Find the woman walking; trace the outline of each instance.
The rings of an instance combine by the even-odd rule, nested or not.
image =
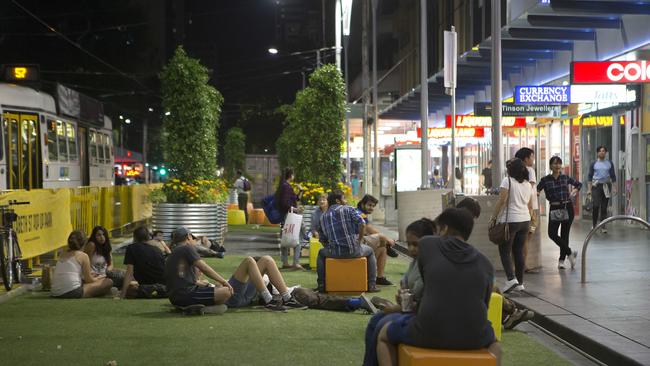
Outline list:
[[[501,260],[507,279],[502,292],[507,293],[514,289],[520,291],[524,290],[523,282],[524,264],[523,248],[529,229],[532,213],[533,188],[528,181],[528,171],[523,161],[515,157],[506,163],[508,176],[501,183],[499,196],[491,222],[507,223],[509,234],[505,242],[499,244],[499,252]],[[514,258],[514,274],[511,261],[511,252]]]
[[[297,196],[290,183],[294,178],[293,168],[285,168],[280,182],[276,191],[274,201],[278,209],[282,214],[281,228],[283,227],[288,213],[293,208],[297,208],[299,199],[302,194],[302,189]],[[294,249],[293,264],[289,265],[288,257],[290,248],[281,248],[281,253],[282,269],[296,269],[301,270],[305,269],[299,264],[301,247],[299,243]]]
[[[558,263],[558,269],[566,269],[565,260],[568,256],[572,270],[575,267],[577,252],[570,249],[569,244],[570,229],[574,218],[573,201],[577,193],[581,188],[583,184],[561,173],[562,165],[561,157],[555,156],[550,159],[549,163],[552,173],[542,178],[537,186],[537,192],[544,190],[546,198],[550,202],[548,232],[548,237],[560,247],[560,255]],[[558,228],[560,233],[558,236]]]

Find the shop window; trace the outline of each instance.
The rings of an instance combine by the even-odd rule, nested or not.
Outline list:
[[[51,120],[47,119],[47,138],[48,160],[51,161],[57,161],[58,159],[57,133],[57,125],[56,121]]]

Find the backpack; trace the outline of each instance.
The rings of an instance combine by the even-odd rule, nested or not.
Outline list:
[[[243,184],[243,190],[246,192],[251,190],[251,185],[249,180],[243,177],[242,176]]]
[[[279,211],[274,202],[274,195],[271,195],[264,197],[262,203],[265,214],[270,223],[275,224],[279,224],[282,220],[282,213]]]

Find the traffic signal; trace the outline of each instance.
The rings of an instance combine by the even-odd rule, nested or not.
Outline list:
[[[165,176],[167,174],[167,170],[164,168],[160,168],[159,171],[160,176]]]

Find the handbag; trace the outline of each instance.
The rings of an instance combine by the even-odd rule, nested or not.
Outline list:
[[[567,209],[565,208],[557,208],[559,209],[554,209],[549,212],[549,220],[552,222],[559,222],[568,221],[569,219],[569,214]]]
[[[294,213],[292,208],[290,212],[288,212],[282,229],[282,233],[281,240],[280,244],[281,248],[294,248],[300,244],[300,232],[302,224],[302,216]]]
[[[497,223],[499,212],[495,217],[495,219],[490,222],[488,229],[488,236],[490,241],[495,244],[499,245],[508,241],[510,236],[508,223],[509,203],[511,187],[510,177],[508,178],[509,184],[508,196],[506,204],[506,218],[505,222],[501,223]]]

